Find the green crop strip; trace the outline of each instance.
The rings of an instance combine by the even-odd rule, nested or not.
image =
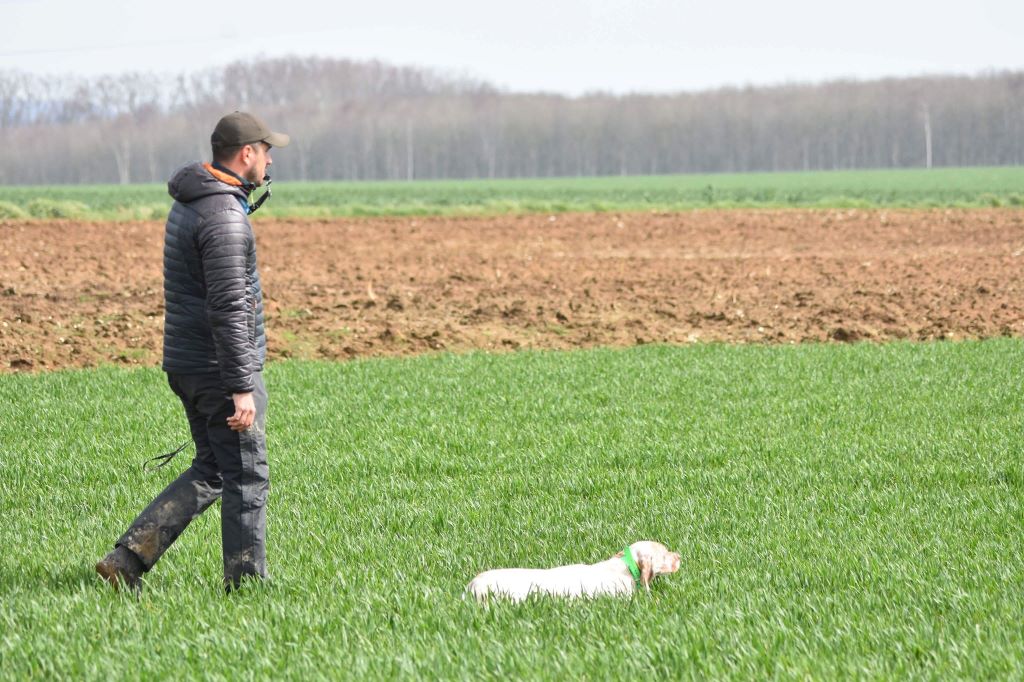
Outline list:
[[[1004,207],[1024,206],[1024,167],[950,168],[927,170],[890,170],[652,176],[500,180],[385,182],[297,182],[282,178],[274,183],[274,196],[257,215],[263,217],[332,217],[441,215],[498,215],[516,213],[604,212],[613,211],[674,211],[704,208],[877,208]],[[27,219],[163,220],[171,204],[164,185],[0,187],[0,219]]]
[[[114,593],[96,579],[91,567],[145,503],[188,463],[181,458],[155,476],[141,473],[140,462],[186,439],[185,419],[158,369],[117,369],[0,376],[0,548],[0,655],[4,676],[150,678],[589,678],[855,678],[1004,679],[1024,676],[1024,341],[1001,339],[982,342],[870,345],[640,347],[627,350],[451,355],[341,363],[279,362],[267,367],[272,490],[268,514],[270,582],[228,597],[221,594],[218,505],[191,525],[149,576],[141,601]],[[680,573],[657,580],[650,595],[572,603],[542,599],[484,607],[461,597],[466,582],[484,568],[597,562],[637,539],[657,539],[683,555]]]

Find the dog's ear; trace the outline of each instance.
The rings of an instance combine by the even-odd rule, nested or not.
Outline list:
[[[644,555],[637,559],[638,568],[640,569],[641,579],[641,584],[650,592],[650,584],[655,574],[652,561],[648,556]]]

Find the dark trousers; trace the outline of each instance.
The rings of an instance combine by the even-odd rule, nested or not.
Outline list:
[[[165,488],[138,517],[116,544],[132,550],[141,560],[148,572],[188,524],[218,499],[222,497],[221,522],[225,586],[236,587],[244,576],[266,577],[265,531],[267,526],[265,510],[269,487],[269,472],[266,454],[265,427],[267,395],[261,374],[256,373],[254,396],[256,416],[253,426],[244,433],[232,431],[225,420],[235,412],[232,396],[225,392],[217,375],[186,375],[168,374],[169,383],[184,405],[196,451],[191,466]]]

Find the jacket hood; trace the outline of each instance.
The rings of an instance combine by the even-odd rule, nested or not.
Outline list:
[[[195,162],[184,166],[175,171],[168,183],[168,192],[173,199],[182,203],[188,203],[203,197],[216,194],[231,194],[243,200],[247,200],[247,193],[240,187],[230,185],[215,178],[204,166],[201,162]]]

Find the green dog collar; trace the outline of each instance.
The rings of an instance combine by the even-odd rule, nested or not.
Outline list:
[[[628,545],[623,552],[623,559],[627,566],[637,586],[641,586],[641,579],[640,570],[631,552],[631,549]]]

